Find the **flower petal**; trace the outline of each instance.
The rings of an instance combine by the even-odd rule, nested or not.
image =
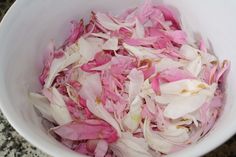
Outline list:
[[[103,119],[105,121],[115,128],[117,132],[118,136],[121,136],[121,131],[118,123],[117,122],[108,111],[104,108],[102,104],[97,104],[95,101],[87,100],[87,106],[90,111],[91,112],[96,116],[99,118]]]
[[[149,146],[156,151],[162,152],[163,153],[167,153],[171,150],[172,144],[169,143],[164,140],[161,136],[156,133],[153,132],[150,127],[150,120],[146,119],[145,119],[144,123],[143,130],[144,137]]]
[[[128,76],[129,80],[130,80],[129,89],[128,94],[129,92],[129,101],[130,103],[133,102],[134,98],[137,96],[141,89],[142,85],[144,82],[144,76],[142,72],[143,71],[138,71],[138,70],[134,68],[135,69],[132,69]]]

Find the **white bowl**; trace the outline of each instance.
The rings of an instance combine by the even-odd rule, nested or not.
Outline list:
[[[27,96],[29,90],[34,91],[40,88],[38,77],[42,67],[42,63],[43,53],[49,41],[54,38],[59,46],[68,34],[70,26],[69,23],[72,19],[78,19],[82,17],[88,17],[90,11],[94,10],[109,11],[117,13],[128,7],[136,6],[141,1],[135,0],[98,0],[94,1],[90,0],[18,0],[11,8],[3,20],[0,27],[0,88],[0,102],[1,110],[15,129],[26,139],[38,148],[51,155],[57,157],[77,157],[82,156],[68,149],[53,138],[49,136],[41,124],[40,119],[36,114],[32,106],[29,102]],[[180,157],[191,157],[203,155],[221,144],[231,137],[236,131],[235,115],[236,111],[235,95],[236,91],[236,56],[236,44],[235,40],[236,32],[236,19],[234,16],[236,13],[236,1],[232,0],[225,1],[217,0],[187,0],[166,0],[165,2],[179,9],[185,20],[193,31],[201,33],[210,40],[217,55],[222,59],[228,59],[232,61],[231,70],[228,77],[227,98],[225,108],[222,115],[219,119],[211,132],[202,140],[198,143],[169,156]]]

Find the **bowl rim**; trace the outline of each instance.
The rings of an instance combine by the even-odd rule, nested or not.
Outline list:
[[[186,154],[190,155],[191,156],[201,156],[213,150],[224,143],[234,135],[235,135],[236,131],[236,124],[229,126],[228,128],[224,130],[224,136],[216,136],[214,140],[216,141],[210,145],[206,147],[201,148],[200,152],[199,149],[194,149],[195,145],[192,149],[186,149],[186,148],[180,151],[173,154],[168,155],[166,156],[173,157],[177,157],[183,156],[183,152],[187,152]],[[15,123],[13,118],[11,117],[9,112],[8,112],[6,107],[2,104],[4,104],[0,94],[0,108],[3,114],[14,129],[26,140],[34,146],[38,148],[40,150],[49,155],[58,156],[58,154],[53,150],[48,148],[42,143],[37,142],[36,138],[33,138],[26,133],[24,131],[19,124]],[[3,35],[4,34],[2,30],[7,29],[8,22],[9,20],[14,18],[17,14],[28,2],[25,0],[16,0],[12,5],[2,19],[1,23],[0,24],[0,41]],[[81,155],[79,156],[83,157],[87,157],[88,156],[76,153],[75,156]]]

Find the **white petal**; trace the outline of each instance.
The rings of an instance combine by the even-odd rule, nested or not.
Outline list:
[[[156,107],[154,101],[148,96],[147,96],[144,98],[148,109],[151,113],[155,114],[156,112]]]
[[[186,66],[186,68],[193,76],[197,77],[201,71],[202,69],[202,63],[201,56],[199,56],[197,57]]]
[[[176,100],[172,102],[165,108],[164,112],[164,116],[168,118],[175,119],[179,118],[186,115],[187,114],[193,112],[202,106],[206,101],[207,97],[206,95],[202,93],[198,93],[198,94],[190,96],[182,96],[182,99]]]
[[[103,33],[100,32],[96,33],[91,33],[92,36],[98,37],[106,39],[109,39],[110,37],[111,36],[107,33]]]
[[[141,98],[139,97],[141,96],[136,96],[132,103],[131,103],[130,107],[130,111],[125,116],[122,122],[124,128],[128,129],[130,132],[134,132],[139,126],[139,124],[141,121],[141,114],[142,108],[141,110],[142,103],[143,103]]]
[[[116,156],[123,157],[151,157],[152,155],[148,152],[147,147],[145,141],[140,138],[133,137],[132,134],[129,136],[125,135],[120,138],[117,142],[111,144],[110,147],[112,151],[113,151]]]
[[[72,119],[65,103],[63,99],[63,97],[58,91],[55,87],[52,87],[52,95],[51,110],[50,108],[53,117],[55,120],[59,125],[63,125],[68,123],[72,121]]]
[[[87,100],[89,99],[90,100],[96,100],[97,97],[100,97],[102,90],[101,80],[99,74],[92,74],[84,73],[84,76],[79,78],[81,79],[79,81],[81,84],[81,88],[79,92],[79,95],[83,98]]]
[[[205,52],[200,52],[200,54],[202,58],[202,62],[203,64],[207,64],[207,66],[210,62],[217,61],[218,61],[217,57],[209,53]]]
[[[181,80],[173,82],[167,83],[160,85],[160,88],[161,94],[167,94],[184,95],[190,95],[194,93],[198,92],[203,89],[210,87],[207,84],[198,80],[192,79],[183,79],[185,80]]]
[[[157,72],[160,72],[167,69],[172,68],[176,68],[184,66],[185,65],[181,62],[175,61],[169,58],[163,58],[159,61],[155,63],[157,64],[155,64]]]
[[[188,129],[184,127],[179,127],[176,125],[170,124],[172,125],[170,125],[162,132],[160,132],[160,135],[169,140],[172,142],[177,143],[182,143],[186,142],[189,138]]]
[[[139,97],[140,96],[143,98],[147,97],[145,96],[150,96],[151,98],[155,97],[156,93],[155,92],[152,88],[150,83],[148,79],[146,80],[145,80],[143,84],[141,89],[141,93],[139,93]]]
[[[136,19],[135,24],[135,28],[134,32],[132,36],[132,38],[144,38],[145,34],[145,31],[143,26],[137,18]]]
[[[59,125],[63,125],[68,123],[72,121],[72,119],[68,110],[66,106],[60,106],[55,104],[51,104],[51,106],[50,110],[52,114],[52,115],[55,120]]]
[[[105,28],[109,30],[110,30],[114,31],[119,30],[120,26],[117,24],[109,17],[105,14],[103,13],[97,12],[96,15],[96,17],[99,23]]]
[[[161,51],[155,49],[142,47],[140,46],[132,46],[125,43],[123,43],[124,48],[130,53],[131,53],[131,55],[135,56],[141,60],[146,59],[155,59],[159,58],[156,54],[160,53]]]
[[[103,119],[105,121],[115,128],[117,132],[118,136],[121,136],[121,131],[118,123],[117,122],[108,111],[104,108],[102,104],[98,104],[94,101],[92,100],[88,100],[86,101],[87,105],[87,106],[90,112],[91,112],[96,116],[99,118]]]
[[[48,119],[49,121],[54,122],[54,120],[50,111],[50,103],[46,97],[40,94],[36,93],[30,93],[29,96],[31,103],[37,108],[44,118]]]
[[[80,64],[82,64],[87,62],[93,59],[94,59],[95,54],[101,50],[101,46],[100,48],[101,41],[103,44],[103,40],[102,42],[101,39],[95,38],[87,38],[86,40],[82,37],[81,37],[78,42],[79,42],[80,50],[79,50],[81,55],[83,58],[83,63]],[[92,41],[90,40],[92,39]]]
[[[104,43],[104,40],[100,38],[93,37],[89,37],[85,39],[87,40],[86,41],[90,44],[91,50],[91,52],[83,52],[85,53],[89,53],[94,54],[94,57],[96,53],[102,51],[102,47]],[[94,58],[93,56],[92,60]],[[83,56],[82,52],[81,53]]]
[[[193,60],[198,57],[198,53],[200,50],[194,48],[189,45],[185,44],[186,45],[182,45],[182,47],[180,49],[180,54],[182,54],[185,58],[189,60]]]
[[[104,45],[102,47],[103,50],[114,50],[115,51],[119,49],[118,44],[118,38],[114,37],[113,37],[109,39],[104,43]]]
[[[46,78],[44,88],[49,88],[51,85],[54,79],[59,72],[63,70],[68,66],[76,62],[81,60],[82,57],[81,56],[79,52],[75,52],[77,53],[74,53],[68,56],[69,55],[66,55],[58,59],[54,59],[51,65],[49,72],[49,76]]]
[[[176,100],[176,98],[177,100],[179,96],[177,95],[163,94],[161,95],[159,97],[159,95],[155,97],[155,101],[158,103],[165,105],[165,104],[169,104],[171,102]]]
[[[161,136],[156,133],[153,132],[150,127],[150,121],[147,119],[146,118],[144,122],[143,131],[144,137],[146,141],[151,148],[155,150],[163,153],[167,153],[171,150],[172,146],[173,145],[163,139]]]
[[[144,82],[144,76],[142,71],[138,71],[138,70],[134,68],[134,69],[131,70],[128,76],[129,80],[130,80],[129,89],[129,103],[131,103],[134,99],[140,92],[142,86]]]

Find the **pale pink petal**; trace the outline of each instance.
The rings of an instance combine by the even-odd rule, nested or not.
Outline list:
[[[153,10],[152,0],[145,0],[145,1],[137,10],[137,16],[140,21],[142,24],[146,22],[149,16],[152,14]]]
[[[65,41],[63,45],[66,46],[68,46],[74,43],[83,35],[84,31],[84,21],[82,20],[81,19],[79,23],[75,21],[71,21],[72,26],[71,33],[67,40]]]
[[[78,122],[74,122],[64,125],[54,128],[53,130],[56,134],[65,139],[76,141],[80,140],[97,139],[103,139],[107,141],[108,142],[115,142],[117,139],[118,138],[116,130],[104,121],[100,120],[91,119],[91,120],[80,121]]]
[[[187,40],[187,36],[185,32],[181,30],[176,30],[174,31],[167,31],[166,34],[171,40],[172,41],[178,44],[185,44]]]
[[[177,68],[170,68],[172,69],[168,69],[161,72],[160,75],[161,79],[164,79],[165,81],[172,82],[185,79],[194,79],[194,76],[190,73],[187,71]]]
[[[99,140],[99,142],[97,144],[95,151],[95,157],[104,157],[107,152],[108,148],[108,143],[104,140]]]
[[[152,78],[151,82],[151,86],[153,90],[154,90],[156,94],[160,94],[160,78],[159,74],[157,75],[153,78]]]

